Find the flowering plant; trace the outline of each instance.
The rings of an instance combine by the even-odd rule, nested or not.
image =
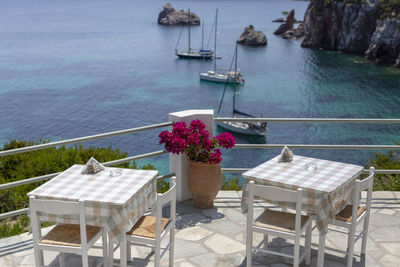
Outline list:
[[[221,151],[216,147],[221,147],[228,149],[235,145],[234,137],[228,133],[222,133],[211,138],[209,136],[209,132],[205,128],[204,123],[200,120],[192,120],[188,128],[185,122],[177,122],[173,124],[172,133],[166,130],[161,132],[158,136],[160,139],[160,144],[165,144],[165,149],[169,152],[175,154],[185,153],[189,159],[196,161],[211,163],[220,163],[222,159],[221,156]]]

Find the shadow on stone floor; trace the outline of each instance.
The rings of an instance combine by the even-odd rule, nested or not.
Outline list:
[[[32,239],[28,239],[30,240],[22,241],[13,244],[2,246],[0,248],[0,257],[3,257],[8,255],[13,254],[24,251],[33,249],[33,241]]]
[[[293,260],[290,258],[259,252],[253,252],[252,260],[252,264],[254,267],[263,266],[277,266],[277,264],[280,266],[292,266]],[[288,243],[286,239],[278,237],[271,239],[268,245],[268,249],[274,251],[293,255],[293,251],[294,247],[292,243]],[[343,251],[343,257],[330,253],[330,250],[325,250],[324,265],[325,266],[345,267],[347,264],[347,256],[346,258]],[[306,265],[304,259],[299,266],[317,266],[317,261],[318,249],[312,247],[311,252],[311,261],[310,265]],[[366,265],[365,255],[359,257],[353,257],[353,267],[365,267]],[[247,258],[246,256],[238,267],[246,267],[246,262]],[[300,255],[302,252],[304,247],[300,247]]]
[[[215,220],[223,219],[225,216],[223,213],[219,212],[217,207],[213,207],[209,209],[200,209],[194,206],[192,201],[188,201],[181,204],[177,207],[176,224],[176,229],[180,230],[185,228],[194,226],[200,223],[207,224],[211,223]]]
[[[81,255],[77,254],[65,253],[65,266],[69,266],[80,267],[82,266],[82,259]],[[89,266],[98,266],[102,259],[101,257],[93,256],[89,256]],[[51,267],[59,267],[60,265],[59,255],[58,254],[48,266]]]

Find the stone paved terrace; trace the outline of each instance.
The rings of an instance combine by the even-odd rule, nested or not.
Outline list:
[[[240,192],[230,191],[221,191],[217,197],[214,208],[207,210],[201,210],[194,207],[190,201],[177,205],[177,222],[175,266],[182,267],[202,266],[206,267],[221,266],[245,266],[245,231],[246,219],[240,210]],[[354,266],[400,266],[400,192],[374,192],[373,196],[369,238],[367,248],[367,256],[359,259],[361,241],[356,243],[355,253],[356,253]],[[0,266],[34,266],[34,261],[32,245],[32,235],[23,234],[15,237],[0,240]],[[153,259],[149,249],[145,248],[132,247],[133,261],[129,262],[129,266],[153,266]],[[270,255],[264,256],[260,254],[253,257],[253,266],[291,266],[290,259]],[[327,237],[326,246],[337,249],[342,249],[346,247],[346,235],[331,231]],[[343,254],[325,250],[325,266],[345,266],[345,260]],[[270,246],[279,251],[284,252],[291,251],[291,244],[280,238],[274,238]],[[58,255],[53,252],[45,251],[45,264],[52,266],[58,266]],[[312,266],[316,266],[318,234],[318,230],[313,230]],[[67,266],[81,266],[80,257],[75,255],[67,255],[66,260]],[[101,251],[93,250],[90,259],[90,266],[94,266],[100,259]],[[162,259],[162,266],[167,266],[168,255]],[[254,210],[259,213],[264,209],[261,205]],[[114,258],[118,258],[120,252],[116,251]],[[261,240],[261,236],[255,236],[255,240]]]

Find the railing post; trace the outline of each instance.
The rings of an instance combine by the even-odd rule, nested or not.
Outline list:
[[[169,153],[170,172],[176,173],[176,184],[177,188],[176,195],[177,201],[181,202],[192,198],[187,186],[187,176],[188,160],[186,159],[186,155],[176,155]],[[213,135],[214,123],[214,110],[187,110],[185,111],[175,112],[169,114],[169,122],[175,122],[184,121],[189,125],[192,120],[199,119],[205,124],[207,132],[208,130],[211,136]]]

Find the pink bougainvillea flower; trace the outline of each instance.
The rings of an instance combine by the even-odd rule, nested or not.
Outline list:
[[[208,162],[213,164],[217,164],[221,162],[222,158],[221,157],[221,153],[219,149],[215,149],[214,152],[210,153]]]
[[[173,124],[173,128],[171,132],[167,131],[162,131],[158,136],[160,139],[159,143],[164,145],[166,150],[171,153],[176,154],[185,153],[189,159],[213,164],[220,163],[222,159],[221,152],[217,147],[222,147],[227,149],[232,147],[236,144],[233,136],[228,133],[222,133],[215,137],[210,138],[209,132],[205,128],[204,123],[200,120],[193,120],[188,128],[185,122],[177,122]]]
[[[235,144],[235,142],[234,138],[231,134],[224,132],[226,133],[222,133],[215,137],[218,141],[218,145],[226,149],[232,148]]]
[[[200,120],[192,120],[190,124],[190,129],[193,130],[201,130],[205,129],[205,127],[204,123]]]
[[[187,136],[190,132],[185,122],[175,122],[173,126],[173,129],[172,134],[175,136],[182,138],[186,138]]]

